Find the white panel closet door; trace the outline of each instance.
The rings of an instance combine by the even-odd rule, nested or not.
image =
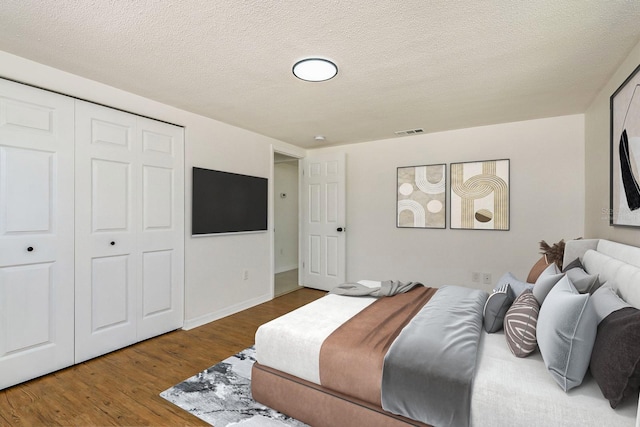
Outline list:
[[[70,98],[0,79],[0,389],[73,364],[74,360],[74,150],[74,101]]]
[[[184,197],[183,128],[81,101],[76,102],[76,363],[177,328],[183,325],[184,263]]]
[[[183,326],[184,270],[184,191],[183,131],[181,127],[139,117],[137,121],[141,153],[141,165],[142,171],[140,200],[142,207],[140,213],[139,248],[141,255],[141,274],[138,299],[141,303],[138,309],[138,340],[145,339]]]
[[[136,321],[137,291],[136,284],[140,275],[136,236],[136,231],[140,228],[138,211],[141,200],[137,196],[141,180],[140,157],[136,141],[136,116],[83,101],[76,101],[76,270],[75,289],[76,335],[75,362],[77,363],[133,343],[137,341]]]

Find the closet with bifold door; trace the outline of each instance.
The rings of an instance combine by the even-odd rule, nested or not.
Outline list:
[[[72,364],[74,359],[74,100],[69,98],[6,81],[0,79],[0,389]]]
[[[24,85],[0,79],[0,388],[4,388],[181,327],[183,323],[184,275],[184,135],[181,127]]]

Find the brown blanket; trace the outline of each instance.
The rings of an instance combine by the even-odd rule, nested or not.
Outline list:
[[[381,387],[384,358],[389,348],[402,329],[422,308],[436,292],[437,288],[421,287],[415,288],[408,292],[377,300],[342,325],[325,340],[320,351],[320,380],[322,386],[357,398],[381,407]]]

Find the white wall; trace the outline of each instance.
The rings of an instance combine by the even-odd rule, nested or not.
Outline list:
[[[0,77],[7,78],[153,118],[185,126],[185,219],[185,327],[196,326],[270,299],[272,295],[272,239],[270,233],[192,238],[190,234],[191,226],[191,170],[193,166],[222,170],[271,178],[273,159],[272,148],[302,157],[305,151],[297,147],[179,109],[0,51]],[[243,269],[249,270],[249,280],[242,280]]]
[[[436,285],[447,283],[470,284],[472,271],[491,272],[494,281],[507,270],[523,278],[538,257],[538,240],[554,241],[581,236],[584,228],[584,116],[576,115],[466,129],[331,148],[325,150],[344,150],[347,155],[347,279],[354,280],[363,278],[382,279],[420,280]],[[272,296],[273,235],[268,233],[194,238],[190,237],[191,167],[196,166],[273,178],[273,149],[302,157],[306,154],[303,149],[24,59],[0,51],[0,76],[56,91],[146,116],[185,126],[186,215],[185,259],[185,327],[193,327],[267,300]],[[415,230],[395,228],[396,168],[400,166],[495,159],[511,158],[511,231]],[[249,281],[242,280],[243,269],[249,269]]]
[[[593,238],[603,238],[634,245],[640,245],[640,228],[624,227],[613,227],[609,225],[610,165],[610,97],[640,63],[640,42],[630,53],[596,97],[585,113],[586,178],[585,183],[586,202],[585,207],[585,236]]]
[[[274,224],[275,230],[274,234],[275,248],[275,273],[287,271],[298,267],[298,160],[293,161],[283,162],[274,164]],[[279,196],[283,193],[286,194],[286,199]]]
[[[310,151],[309,155],[334,150],[345,151],[347,161],[347,280],[372,279],[377,280],[396,279],[405,281],[416,280],[429,285],[458,284],[489,289],[493,286],[471,283],[472,271],[492,273],[493,283],[505,272],[510,271],[523,280],[539,257],[539,241],[555,242],[582,236],[584,226],[584,117],[580,115],[567,116],[457,130],[424,135],[390,139]],[[511,231],[495,231],[436,229],[396,229],[396,168],[402,166],[498,159],[510,158]]]

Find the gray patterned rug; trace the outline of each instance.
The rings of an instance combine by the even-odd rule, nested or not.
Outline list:
[[[296,420],[258,403],[252,399],[250,387],[252,365],[255,361],[255,349],[251,347],[225,360],[162,392],[160,396],[208,423],[216,427],[236,426],[249,427],[305,427],[306,425]]]

